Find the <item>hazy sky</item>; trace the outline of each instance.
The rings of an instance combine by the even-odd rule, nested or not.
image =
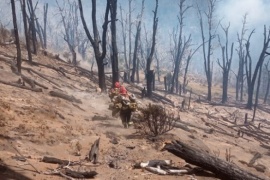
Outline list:
[[[269,13],[270,7],[270,0],[218,0],[216,12],[216,21],[221,20],[221,24],[226,25],[230,22],[231,26],[230,31],[230,40],[236,42],[236,33],[241,31],[243,17],[246,12],[247,14],[247,36],[252,29],[256,29],[251,41],[251,54],[256,59],[261,49],[263,37],[263,26],[266,25],[268,29],[270,22],[270,17]],[[179,12],[179,8],[178,6],[179,0],[159,0],[158,16],[159,20],[158,38],[158,42],[163,45],[162,50],[169,49],[169,35],[178,24],[177,16]],[[191,8],[186,15],[184,33],[187,35],[191,33],[193,34],[193,44],[201,44],[199,22],[196,8]],[[144,21],[150,34],[152,33],[153,11],[155,7],[155,0],[145,0],[145,4]],[[46,2],[50,3],[49,12],[49,20],[54,27],[58,22],[56,6],[55,0],[39,0],[40,5],[39,10],[42,10],[42,4]],[[11,20],[10,7],[9,0],[1,0],[0,3],[1,8],[0,11],[1,18],[1,22],[10,22]],[[84,6],[85,16],[90,26],[91,12],[91,0],[82,0],[83,6]],[[98,5],[97,10],[99,22],[101,21],[104,13],[104,8],[107,0],[97,0]],[[132,15],[134,20],[136,18],[141,6],[141,0],[133,0],[132,4],[135,10]],[[207,8],[207,0],[186,0],[186,2],[192,4],[196,2],[198,3],[200,8],[204,9]],[[128,0],[118,0],[118,10],[120,5],[128,12]],[[219,47],[215,54],[215,59],[221,55]],[[236,51],[233,55],[237,62]],[[57,30],[61,28],[52,28],[52,31]],[[121,33],[119,25],[118,27],[118,33]],[[120,18],[120,12],[118,11],[118,18]],[[135,27],[133,32],[135,35]],[[238,47],[236,43],[234,47]],[[101,22],[98,26],[101,27]],[[36,0],[32,1],[36,3]],[[59,0],[60,2],[64,0]]]

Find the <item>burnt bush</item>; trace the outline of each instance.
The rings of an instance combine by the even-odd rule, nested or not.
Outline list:
[[[168,132],[174,128],[175,123],[176,119],[172,113],[168,113],[162,106],[158,105],[149,104],[146,108],[139,108],[139,113],[136,118],[134,122],[134,126],[138,131],[140,133],[146,135],[153,136],[157,136],[165,133]]]

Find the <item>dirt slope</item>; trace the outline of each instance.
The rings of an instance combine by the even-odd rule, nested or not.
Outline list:
[[[9,169],[0,169],[0,179],[64,179],[54,175],[43,174],[50,169],[55,169],[57,165],[40,162],[42,156],[50,156],[73,161],[78,161],[84,159],[88,153],[92,144],[96,139],[100,138],[100,164],[96,165],[89,163],[83,167],[87,170],[96,170],[98,174],[95,179],[113,179],[117,180],[136,179],[190,179],[194,177],[198,179],[215,179],[214,177],[194,176],[165,176],[154,175],[142,170],[132,169],[132,165],[136,162],[146,161],[154,159],[172,159],[175,165],[184,166],[185,161],[167,152],[161,152],[160,149],[165,141],[168,142],[175,139],[179,139],[192,145],[224,159],[226,150],[231,149],[231,160],[241,167],[253,173],[266,178],[270,176],[269,170],[270,162],[269,149],[261,146],[259,142],[250,137],[240,138],[234,138],[217,133],[208,134],[201,130],[196,128],[190,133],[180,129],[174,129],[169,133],[154,140],[147,140],[136,134],[134,128],[124,129],[119,119],[111,117],[111,113],[108,107],[110,101],[107,95],[96,92],[96,84],[85,77],[79,75],[76,69],[56,60],[40,54],[39,56],[34,57],[34,61],[56,67],[61,67],[69,72],[64,75],[52,69],[42,66],[31,66],[23,61],[23,67],[28,67],[44,75],[54,83],[49,82],[36,74],[23,70],[23,74],[48,87],[41,92],[35,92],[6,85],[0,83],[0,163],[6,165]],[[207,104],[191,101],[191,111],[180,112],[181,120],[203,128],[208,128],[213,124],[220,127],[221,116],[229,117],[228,112],[235,112],[238,108],[220,107],[214,107]],[[5,62],[13,60],[6,55],[15,56],[14,47],[0,47],[0,81],[16,82],[20,77],[11,72],[10,65]],[[265,173],[258,172],[253,168],[239,162],[239,160],[249,162],[255,152],[260,152],[264,156],[255,162],[267,167]],[[50,96],[49,92],[53,90],[63,92],[81,100],[81,104]],[[34,168],[23,162],[17,160],[18,150],[41,174],[36,173]],[[169,97],[178,105],[182,99],[171,94]],[[117,169],[111,168],[107,165],[112,161],[116,161]],[[259,118],[268,118],[270,114],[259,112]],[[106,116],[105,120],[93,120],[93,116]],[[76,144],[81,146],[80,156],[76,156]],[[240,110],[239,116],[243,117],[244,113],[252,113],[246,110]],[[148,104],[150,100],[139,99],[142,104]],[[178,114],[179,108],[167,107]],[[131,86],[127,86],[128,90],[137,90]],[[221,127],[228,132],[232,130],[228,128]],[[209,119],[209,113],[214,117]],[[240,117],[239,124],[243,121]]]

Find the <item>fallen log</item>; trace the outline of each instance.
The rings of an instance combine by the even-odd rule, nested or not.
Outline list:
[[[175,127],[178,128],[184,129],[180,127],[183,126],[182,124],[195,128],[202,130],[206,133],[211,134],[214,132],[215,132],[225,135],[233,137],[235,137],[237,136],[231,133],[226,132],[214,129],[215,128],[205,128],[193,125],[193,124],[179,120],[175,122]]]
[[[85,112],[85,110],[76,104],[72,103],[73,106],[76,107],[81,110]]]
[[[152,97],[150,98],[155,99],[158,101],[162,101],[163,103],[168,104],[172,106],[174,106],[174,102],[171,100],[163,96],[158,94],[159,93],[152,92]],[[140,91],[143,90],[143,87],[141,87],[135,84],[129,84],[132,86],[140,90]]]
[[[80,103],[81,105],[82,101],[78,99],[77,99],[73,96],[68,95],[63,93],[54,91],[50,91],[49,94],[52,96],[61,98],[69,101],[72,102]]]
[[[36,62],[32,62],[31,64],[37,66],[42,66],[53,70],[60,74],[63,74],[61,75],[66,76],[66,74],[59,68],[57,68],[51,65],[48,65]],[[29,62],[28,59],[27,62]]]
[[[67,164],[71,165],[71,162],[67,160],[62,160],[57,158],[44,156],[41,161],[42,162],[55,164],[64,165],[69,165]]]
[[[30,78],[25,76],[21,74],[21,76],[24,82],[25,82],[31,86],[33,88],[35,88],[35,84],[36,85],[42,88],[47,89],[49,88],[44,85],[32,79],[30,79]]]
[[[179,123],[175,122],[174,126],[175,128],[179,128],[184,130],[188,132],[191,132],[192,130],[190,128],[189,129],[187,125],[182,124],[178,122]]]
[[[73,171],[69,169],[65,169],[65,175],[75,178],[94,178],[98,173],[95,171],[89,171],[89,172],[87,171],[83,172]]]
[[[30,68],[22,67],[23,70],[27,70],[28,72],[32,72],[36,74],[42,78],[53,84],[58,87],[61,87],[59,85],[46,77],[40,73]]]
[[[261,180],[266,179],[257,176],[246,171],[240,168],[236,165],[211,155],[200,150],[183,143],[179,141],[173,141],[173,142],[165,145],[163,149],[168,151],[173,154],[183,159],[187,162],[203,168],[204,169],[213,172],[216,176],[217,178],[224,179],[237,180],[241,179],[250,180]]]
[[[29,90],[36,92],[42,92],[42,89],[40,88],[32,88],[18,84],[8,82],[1,80],[0,79],[0,83],[11,86],[14,86],[15,87],[24,89]]]
[[[24,82],[30,85],[32,89],[35,88],[35,84],[34,80],[31,79],[21,74],[21,77]]]

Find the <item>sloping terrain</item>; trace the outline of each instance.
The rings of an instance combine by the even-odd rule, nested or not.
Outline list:
[[[57,165],[40,162],[43,156],[50,156],[71,161],[83,161],[88,154],[91,146],[96,139],[100,138],[99,164],[86,163],[81,167],[85,170],[95,170],[98,174],[95,179],[113,179],[117,180],[136,179],[208,179],[216,179],[212,177],[193,175],[195,176],[162,176],[148,173],[139,169],[133,169],[132,165],[137,162],[143,162],[155,159],[171,159],[176,166],[183,166],[185,161],[165,151],[160,151],[164,142],[169,142],[173,140],[180,140],[200,149],[204,150],[224,160],[226,159],[226,152],[230,151],[230,160],[242,168],[266,179],[270,176],[270,156],[269,145],[246,135],[239,137],[236,131],[229,127],[235,125],[233,121],[234,117],[238,117],[237,124],[243,124],[245,112],[251,117],[252,112],[234,107],[213,106],[199,101],[192,100],[190,109],[182,111],[177,107],[165,106],[176,114],[180,114],[181,120],[193,130],[189,132],[176,128],[164,135],[153,139],[147,139],[137,134],[134,128],[124,129],[119,119],[111,117],[111,112],[108,108],[110,101],[107,94],[102,94],[97,91],[96,78],[95,74],[90,74],[61,61],[41,54],[32,58],[39,64],[30,65],[24,60],[23,65],[23,75],[43,85],[49,89],[42,88],[42,92],[36,92],[0,83],[0,163],[6,167],[0,169],[0,179],[63,179],[63,177],[45,174],[48,170],[55,169]],[[15,56],[15,48],[11,46],[0,47],[0,81],[17,84],[21,77],[11,72],[10,64]],[[260,172],[242,162],[249,162],[257,151],[263,156],[254,162],[266,167],[265,172]],[[257,114],[257,120],[267,119],[261,122],[261,129],[265,132],[270,132],[270,126],[267,120],[269,114],[260,110]],[[52,90],[72,96],[79,101],[73,102],[49,95]],[[176,95],[165,95],[174,102],[179,105],[183,98]],[[153,101],[139,98],[140,105],[145,105]],[[130,85],[126,85],[128,91],[139,92],[136,88]],[[113,169],[109,165],[112,161],[117,165]],[[211,128],[216,130],[209,132],[204,131]],[[258,126],[259,122],[255,122],[254,126]],[[27,53],[23,52],[23,58]],[[19,159],[23,155],[25,159]],[[165,94],[158,92],[161,96]],[[30,88],[29,84],[24,85]],[[42,173],[37,173],[36,170]]]

